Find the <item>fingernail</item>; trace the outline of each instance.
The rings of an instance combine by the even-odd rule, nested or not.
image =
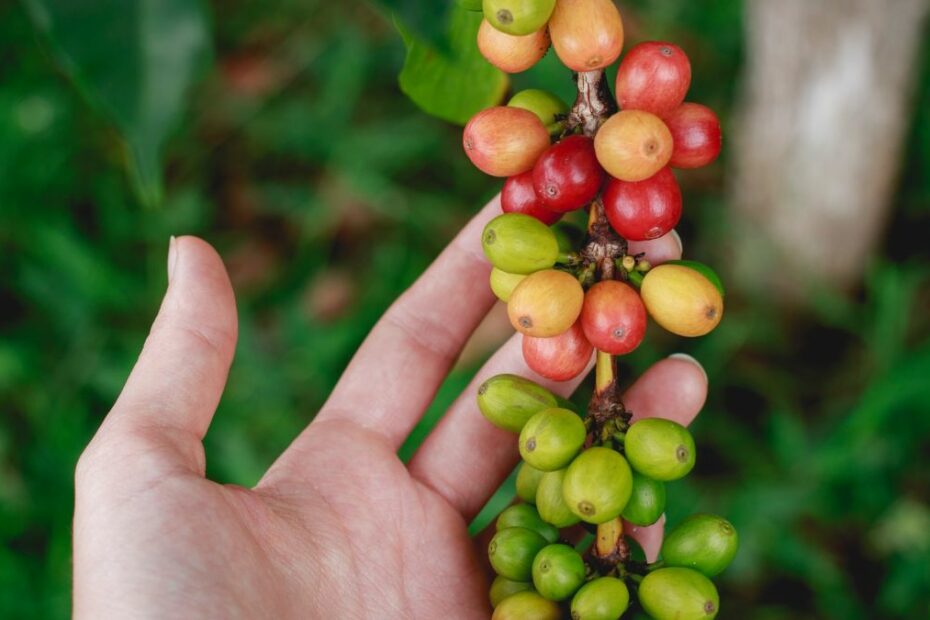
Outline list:
[[[683,255],[683,244],[680,236],[675,229],[671,229],[670,233],[677,244],[679,249],[679,253]]]
[[[172,277],[177,261],[177,255],[178,253],[176,237],[172,235],[169,240],[168,263],[167,265],[168,281],[170,285]]]
[[[698,360],[690,355],[683,353],[676,353],[669,356],[670,359],[678,359],[692,363],[700,369],[704,377],[706,382],[709,382],[708,376],[705,370]]]

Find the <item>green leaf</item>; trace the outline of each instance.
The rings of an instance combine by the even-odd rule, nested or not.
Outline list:
[[[382,11],[395,20],[403,23],[407,29],[418,37],[435,45],[442,49],[445,43],[445,29],[453,2],[448,0],[371,0],[374,5],[382,9]]]
[[[400,89],[422,109],[432,115],[463,126],[478,111],[501,102],[509,86],[508,76],[488,63],[477,49],[476,36],[483,15],[456,7],[450,13],[447,51],[443,51],[418,38],[397,19],[395,23],[403,38],[407,51],[406,61],[399,77]]]
[[[162,196],[161,154],[166,138],[179,121],[191,85],[210,61],[210,29],[203,0],[24,0],[33,24],[48,37],[55,58],[86,99],[110,118],[125,140],[132,182],[140,201],[150,206],[160,203]]]

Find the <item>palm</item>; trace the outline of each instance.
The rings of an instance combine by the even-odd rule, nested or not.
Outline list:
[[[490,426],[475,410],[472,395],[480,380],[502,371],[534,375],[523,366],[518,341],[511,341],[485,365],[464,397],[455,402],[407,466],[397,458],[396,451],[416,423],[467,338],[494,299],[483,288],[488,269],[472,246],[495,204],[478,216],[417,284],[386,315],[365,342],[317,418],[277,460],[253,490],[206,481],[202,439],[220,397],[235,345],[236,319],[232,293],[218,257],[203,243],[186,237],[174,263],[169,291],[146,347],[121,396],[78,465],[75,519],[75,615],[91,617],[223,617],[456,618],[487,617],[487,575],[466,526],[515,464],[514,436]],[[653,367],[629,392],[626,400],[641,416],[662,413],[688,422],[702,405],[706,387],[702,371],[688,362],[667,359]],[[638,534],[650,553],[661,527]],[[566,396],[576,385],[571,382],[550,387]]]

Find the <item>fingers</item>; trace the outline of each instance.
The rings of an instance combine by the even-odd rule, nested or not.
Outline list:
[[[196,237],[180,237],[172,241],[169,251],[169,286],[142,352],[119,398],[102,426],[100,434],[108,434],[113,441],[120,441],[114,435],[136,431],[163,436],[170,435],[199,443],[206,432],[225,385],[237,338],[237,315],[233,291],[221,259],[210,245]],[[192,463],[199,469],[201,463]]]
[[[647,526],[637,526],[625,521],[624,522],[624,529],[625,533],[635,540],[643,550],[646,558],[646,561],[650,563],[655,562],[658,558],[663,540],[664,530],[666,519],[664,513],[655,524]]]
[[[674,229],[668,233],[654,240],[638,241],[632,241],[628,242],[628,254],[635,256],[642,253],[647,261],[653,265],[657,265],[672,260],[679,260],[682,256],[682,243],[680,237]]]
[[[651,366],[629,389],[624,396],[624,404],[633,414],[632,421],[647,417],[658,417],[670,419],[686,426],[692,422],[703,406],[707,396],[708,380],[705,371],[695,359],[685,354],[675,354]]]
[[[467,225],[409,290],[400,297],[376,325],[352,360],[317,420],[346,419],[384,434],[395,448],[399,447],[431,401],[468,338],[493,304],[494,298],[488,286],[490,266],[483,255],[480,241],[482,229],[489,220],[500,213],[500,200],[496,197]]]
[[[479,371],[473,380],[452,405],[412,458],[409,464],[411,474],[446,498],[470,521],[512,470],[518,459],[517,440],[514,434],[491,425],[481,414],[477,407],[476,398],[478,387],[487,379],[500,373],[513,373],[533,380],[565,398],[572,393],[588,372],[568,382],[554,382],[541,377],[527,367],[522,355],[522,343],[520,334],[515,334]]]

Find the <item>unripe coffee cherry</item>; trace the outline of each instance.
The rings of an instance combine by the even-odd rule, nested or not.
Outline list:
[[[565,544],[550,544],[542,549],[535,558],[533,564],[533,583],[537,591],[547,599],[554,601],[561,601],[570,597],[584,584],[586,571],[584,561],[579,553],[571,547]]]
[[[584,372],[593,355],[593,347],[585,336],[580,321],[576,321],[571,328],[560,335],[548,338],[536,338],[529,336],[523,336],[522,349],[524,359],[531,370],[542,376],[555,381],[567,381]]]
[[[555,543],[559,538],[559,532],[556,527],[543,521],[536,509],[531,504],[514,504],[501,512],[496,521],[496,531],[512,527],[521,527],[535,531],[545,538],[550,543]]]
[[[515,484],[517,496],[525,502],[532,504],[536,504],[537,491],[544,473],[522,461],[517,472],[516,480]]]
[[[621,109],[628,110],[643,110],[662,117],[676,108],[683,102],[691,82],[691,68],[689,58],[678,46],[663,42],[646,42],[635,46],[627,53],[619,67],[616,82],[616,97]]]
[[[639,585],[638,598],[644,610],[655,620],[713,620],[719,611],[719,595],[713,583],[701,573],[686,568],[672,567],[659,569],[647,574]]]
[[[526,591],[533,591],[533,586],[532,582],[513,581],[499,575],[493,579],[489,592],[489,598],[492,608],[496,607],[505,599],[516,593]]]
[[[533,113],[539,118],[551,135],[557,135],[561,133],[564,127],[564,117],[569,111],[569,107],[557,96],[547,91],[539,89],[525,89],[515,94],[506,105],[525,109]]]
[[[581,316],[581,323],[586,338],[596,349],[615,355],[624,355],[636,349],[645,335],[646,323],[646,311],[640,296],[630,285],[614,280],[606,280],[593,285],[585,295]]]
[[[544,471],[553,471],[563,468],[569,464],[584,444],[586,433],[585,424],[578,415],[568,409],[552,408],[538,413],[528,420],[521,431],[519,439],[519,449],[521,457],[534,468]]]
[[[738,534],[731,523],[719,516],[706,514],[697,514],[689,517],[667,534],[663,543],[661,555],[666,565],[693,568],[708,577],[713,577],[724,571],[733,560],[738,549]]]
[[[465,127],[463,135],[463,146],[468,157],[476,167],[491,176],[504,177],[516,175],[531,169],[540,155],[550,146],[550,140],[548,132],[536,115],[520,108],[501,106],[484,109],[474,116]]]
[[[629,604],[629,590],[622,580],[612,577],[599,577],[585,584],[574,596],[571,603],[571,620],[616,620],[622,616]]]
[[[579,281],[568,273],[550,269],[531,274],[515,288],[508,303],[508,315],[513,326],[519,332],[529,336],[546,338],[556,336],[568,330],[578,318],[584,302],[585,295]]]
[[[562,615],[558,604],[545,598],[534,591],[524,591],[515,594],[501,601],[495,609],[491,620],[525,620],[529,619],[538,620],[560,620]]]
[[[511,274],[500,270],[496,268],[492,268],[489,280],[491,289],[500,300],[506,303],[509,299],[514,289],[526,276],[525,274]]]
[[[694,269],[682,265],[664,264],[653,268],[645,275],[640,291],[643,301],[651,317],[665,329],[680,336],[693,337],[705,335],[714,329],[721,320],[724,308],[721,293],[708,278]]]
[[[595,154],[593,140],[587,136],[573,135],[565,138],[548,149],[540,156],[533,168],[533,180],[535,191],[543,207],[549,210],[563,213],[583,208],[595,198],[604,179],[604,172],[599,164]]]
[[[625,110],[611,116],[598,131],[595,138],[595,147],[597,158],[603,168],[612,176],[620,180],[632,182],[648,179],[668,164],[673,148],[672,134],[660,118],[648,112],[632,110]]]
[[[608,182],[603,195],[603,202],[606,215],[611,225],[619,235],[629,240],[639,241],[659,238],[674,228],[680,219],[682,211],[682,195],[677,181],[670,168],[665,167],[650,178],[637,182],[630,182],[612,179]]]
[[[585,450],[567,468],[562,487],[563,497],[569,508],[583,521],[595,524],[603,523],[619,516],[630,498],[632,487],[632,473],[626,459],[614,450],[602,447],[593,447]]]
[[[665,510],[666,500],[666,491],[664,483],[650,478],[634,471],[631,496],[622,513],[623,518],[634,525],[643,526],[651,525],[659,519]]]
[[[543,410],[559,406],[559,402],[553,394],[543,387],[528,379],[512,374],[499,374],[485,381],[478,389],[477,403],[481,412],[491,423],[500,428],[518,433],[532,416]]]
[[[696,458],[695,443],[689,431],[683,426],[671,420],[660,418],[644,418],[632,424],[626,434],[624,447],[626,457],[633,468],[642,474],[657,481],[672,481],[682,478],[693,469]]]
[[[665,116],[664,120],[673,136],[674,148],[669,164],[673,167],[686,169],[703,167],[713,162],[719,155],[722,144],[722,134],[718,116],[709,108],[701,104],[685,102]]]
[[[533,176],[532,170],[508,178],[505,182],[501,192],[501,205],[504,213],[520,213],[534,217],[547,225],[553,224],[561,218],[562,214],[543,207],[541,200],[534,189]]]
[[[549,227],[531,216],[515,213],[507,213],[494,218],[485,226],[482,236],[482,246],[485,254],[493,266],[508,273],[517,274],[528,274],[552,267],[558,258],[559,248],[555,235]]]
[[[619,56],[622,50],[624,38],[623,23],[619,12],[612,0],[559,0],[548,23],[553,46],[563,64],[574,71],[583,72],[604,68],[613,63]]]
[[[566,502],[563,495],[563,484],[567,468],[555,471],[545,472],[540,479],[536,495],[536,505],[540,515],[543,520],[559,528],[565,528],[578,523],[580,519],[571,509]]]
[[[502,32],[493,27],[487,20],[483,20],[479,28],[477,36],[477,45],[483,56],[493,65],[506,73],[519,73],[532,67],[544,56],[550,45],[549,36],[547,30],[543,28],[536,32],[522,36],[516,36]]]
[[[537,532],[525,528],[513,527],[498,531],[489,543],[488,556],[492,567],[496,573],[514,581],[530,581],[532,576],[532,562],[538,552],[549,543]]]
[[[483,10],[485,18],[493,27],[502,32],[513,35],[528,35],[543,29],[550,17],[557,0],[483,0]]]

